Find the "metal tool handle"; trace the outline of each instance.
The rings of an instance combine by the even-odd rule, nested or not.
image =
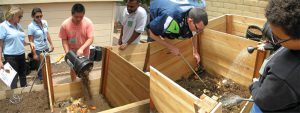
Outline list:
[[[191,65],[184,57],[180,52],[179,54],[181,58],[182,58],[186,65],[187,63],[188,66],[198,78],[203,84],[207,87],[205,83],[204,83],[200,77],[196,72]]]

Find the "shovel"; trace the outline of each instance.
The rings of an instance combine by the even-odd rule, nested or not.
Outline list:
[[[254,102],[254,99],[253,101],[252,96],[248,99],[241,97],[238,95],[234,95],[232,96],[223,98],[222,100],[221,98],[221,103],[224,104],[222,105],[227,107],[236,105],[244,101]]]

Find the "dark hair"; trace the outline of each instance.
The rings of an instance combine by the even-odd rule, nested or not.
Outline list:
[[[271,24],[281,27],[286,34],[290,36],[290,38],[296,39],[300,39],[300,0],[270,0],[266,8],[266,10],[265,15],[267,19]]]
[[[205,10],[204,10],[200,8],[193,8],[189,11],[188,16],[190,18],[192,18],[194,23],[198,23],[202,21],[205,26],[208,24],[208,16]]]
[[[77,13],[81,13],[85,14],[85,8],[82,4],[78,3],[77,3],[73,5],[72,10],[72,15],[76,13],[77,11]]]
[[[36,7],[34,8],[33,9],[31,15],[32,17],[37,13],[39,12],[42,13],[42,10],[40,8]]]
[[[128,2],[132,2],[136,1],[138,4],[141,3],[141,0],[127,0],[127,4]]]

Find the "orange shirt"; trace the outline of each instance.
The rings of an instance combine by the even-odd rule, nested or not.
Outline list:
[[[72,21],[72,17],[67,18],[62,24],[60,29],[59,36],[62,39],[67,39],[68,41],[68,45],[70,50],[74,50],[76,51],[85,43],[87,39],[95,37],[93,35],[93,24],[90,19],[89,19],[86,17],[84,17],[79,25],[75,25]],[[90,52],[89,47],[88,47],[84,49],[83,54],[84,56],[88,57]]]

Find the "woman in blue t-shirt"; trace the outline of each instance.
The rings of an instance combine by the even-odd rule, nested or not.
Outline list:
[[[39,8],[33,8],[31,15],[33,19],[33,20],[28,26],[28,33],[29,41],[34,43],[34,48],[32,48],[33,59],[39,61],[39,55],[43,52],[49,52],[48,41],[49,43],[51,48],[50,51],[52,52],[54,49],[54,47],[51,40],[48,30],[48,24],[46,20],[42,20],[43,14],[42,15],[42,10]],[[38,79],[41,80],[42,80],[42,76],[41,71],[38,71]],[[38,64],[40,64],[39,62]]]
[[[12,89],[17,88],[18,76],[19,78],[21,87],[25,87],[27,85],[26,76],[26,68],[24,68],[25,64],[25,45],[31,45],[31,49],[34,46],[33,43],[29,43],[25,41],[25,35],[24,31],[19,23],[21,19],[23,16],[23,10],[19,7],[15,6],[11,6],[7,12],[5,14],[5,21],[0,24],[0,54],[1,56],[3,52],[5,62],[10,64],[17,73],[17,74],[12,81],[10,85]],[[0,58],[0,68],[3,68],[2,58]]]

